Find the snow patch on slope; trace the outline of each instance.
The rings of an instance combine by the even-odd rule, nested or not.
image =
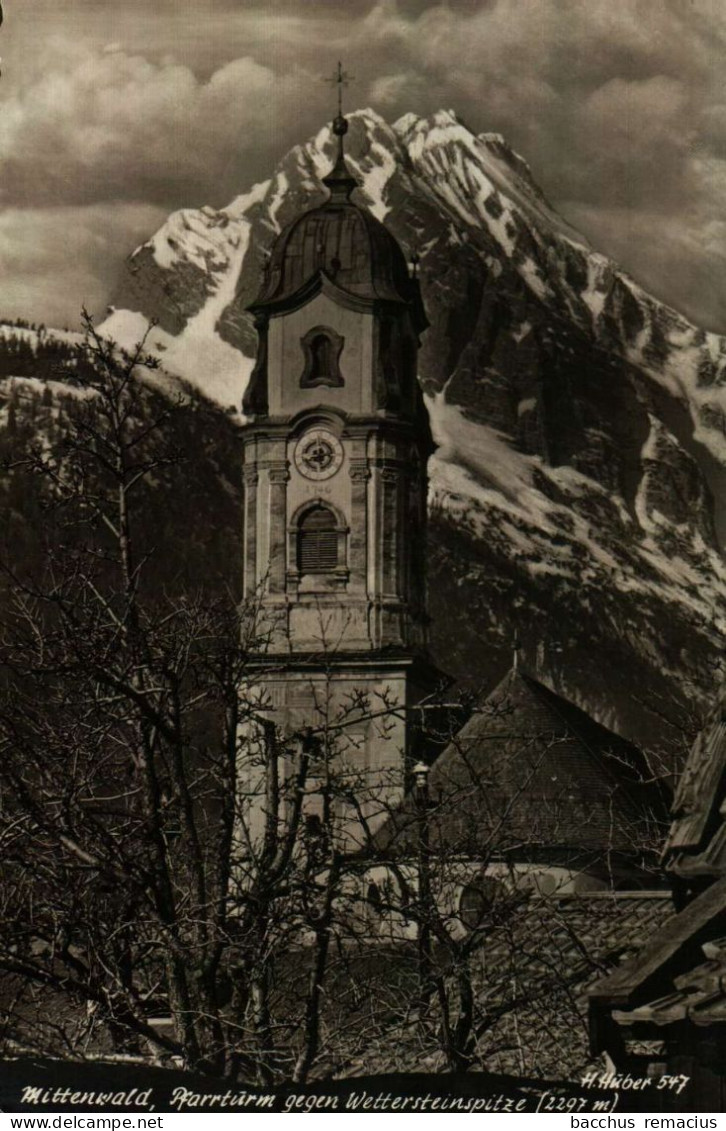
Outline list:
[[[221,338],[217,330],[219,320],[227,308],[234,301],[237,279],[249,244],[250,224],[241,221],[239,240],[226,272],[199,313],[189,320],[183,332],[169,342],[164,358],[165,368],[177,373],[209,397],[225,407],[239,407],[254,362]]]
[[[361,166],[364,180],[364,191],[368,201],[369,210],[382,223],[391,209],[384,200],[388,184],[397,168],[395,158],[391,152],[378,143],[374,143],[371,147],[371,155],[374,159],[369,167]]]
[[[68,397],[78,400],[86,400],[97,395],[96,391],[83,386],[55,380],[42,380],[36,377],[22,376],[11,376],[2,379],[2,394],[8,396],[15,392],[19,395],[20,399],[28,398],[35,399],[41,396],[47,391],[55,398],[60,397]]]
[[[227,265],[228,227],[230,218],[226,211],[218,212],[204,205],[201,209],[185,209],[173,213],[159,231],[132,255],[132,259],[145,249],[150,249],[157,264],[164,270],[171,270],[182,260],[193,264],[204,272],[221,270]]]
[[[596,324],[604,309],[606,293],[602,285],[602,280],[607,268],[607,260],[603,257],[592,253],[587,260],[588,277],[587,285],[581,296],[592,314],[593,324]]]
[[[271,179],[256,183],[248,192],[239,195],[222,210],[233,220],[244,219],[248,211],[255,205],[263,201],[269,191],[271,184]]]
[[[10,342],[14,340],[23,341],[36,350],[39,345],[46,341],[55,342],[62,342],[70,346],[80,346],[83,341],[83,333],[76,331],[60,330],[53,328],[52,330],[21,326],[10,323],[0,322],[0,339]]]
[[[112,339],[128,351],[146,337],[147,352],[159,360],[161,369],[145,371],[145,380],[171,395],[179,390],[174,378],[180,378],[222,407],[238,409],[253,365],[252,360],[221,339],[216,330],[217,320],[233,297],[235,278],[227,276],[209,301],[195,317],[191,318],[182,332],[175,337],[157,326],[151,328],[147,319],[139,313],[124,310],[115,312],[98,328],[105,337]]]
[[[440,162],[439,152],[458,150],[458,161],[482,171],[491,183],[510,203],[547,230],[555,230],[569,239],[582,251],[588,251],[588,241],[552,208],[531,180],[531,173],[527,162],[510,148],[501,135],[484,133],[476,136],[464,125],[452,110],[437,112],[429,119],[407,114],[394,123],[393,128],[407,149],[410,158],[426,172],[427,164]]]
[[[237,283],[250,243],[251,223],[246,214],[269,194],[273,181],[256,184],[249,193],[236,198],[228,208],[219,213],[203,209],[200,214],[211,222],[208,228],[198,218],[194,224],[187,224],[182,214],[175,214],[194,237],[178,250],[183,257],[199,266],[204,262],[209,280],[209,294],[202,308],[189,319],[181,332],[175,336],[156,326],[149,332],[149,321],[139,313],[126,310],[115,311],[99,327],[100,332],[118,342],[123,348],[130,349],[147,335],[147,351],[158,359],[165,373],[178,376],[223,407],[238,410],[254,361],[220,337],[218,323],[235,298]],[[272,201],[273,211],[283,200],[289,183],[283,174],[279,172]],[[164,227],[151,242],[159,246]]]
[[[274,191],[272,197],[267,200],[268,216],[271,224],[274,230],[279,232],[280,226],[278,219],[278,212],[285,199],[285,195],[289,188],[289,182],[287,177],[284,172],[280,171],[274,177],[272,182],[269,182],[271,188],[274,183]]]
[[[615,527],[610,533],[600,520],[596,528],[586,515],[588,495],[609,499],[603,488],[572,468],[548,468],[539,457],[520,454],[495,430],[467,419],[458,406],[447,404],[443,390],[427,401],[434,438],[439,447],[429,463],[432,508],[441,508],[490,547],[501,544],[503,554],[514,545],[520,567],[531,576],[553,575],[579,589],[589,585],[637,593],[683,606],[718,633],[726,632],[726,616],[716,610],[726,610],[726,567],[719,555],[706,545],[698,532],[689,533],[688,544],[682,551],[664,553],[655,536],[665,527],[677,532],[678,528],[647,507],[647,464],[636,502],[636,515],[643,532],[639,533],[622,500],[611,499]],[[534,475],[554,481],[570,498],[570,507],[554,501],[539,488]],[[653,430],[642,450],[643,461],[654,460],[659,432]]]

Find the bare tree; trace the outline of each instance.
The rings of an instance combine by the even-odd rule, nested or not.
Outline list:
[[[259,666],[248,661],[269,643],[254,602],[240,609],[233,594],[161,585],[164,538],[152,539],[143,516],[150,492],[173,489],[171,472],[183,462],[172,425],[181,405],[159,388],[143,341],[128,355],[99,335],[86,314],[86,340],[67,379],[75,391],[58,432],[36,434],[27,451],[9,457],[9,471],[38,483],[48,553],[2,564],[3,606],[0,640],[0,835],[4,864],[0,893],[1,1038],[5,1047],[64,1055],[172,1060],[196,1071],[237,1076],[268,1084],[284,1078],[306,1079],[320,1057],[325,981],[332,947],[340,938],[341,895],[357,848],[343,833],[352,798],[363,791],[344,756],[351,725],[374,718],[384,737],[392,705],[384,692],[374,704],[357,692],[336,701],[332,670],[306,727],[284,734],[273,723]],[[335,645],[321,638],[322,659]]]
[[[329,1031],[336,1036],[321,1058],[331,1071],[501,1070],[502,1065],[527,1073],[559,1056],[560,1064],[583,1067],[588,1058],[583,985],[602,971],[607,954],[630,946],[627,925],[619,935],[614,926],[628,904],[616,905],[616,890],[657,885],[657,858],[667,822],[664,800],[644,761],[633,764],[618,745],[605,753],[613,776],[601,782],[597,807],[586,804],[572,780],[551,774],[555,758],[571,759],[571,739],[547,730],[522,732],[521,721],[508,705],[488,704],[477,710],[488,717],[492,733],[467,740],[467,731],[451,733],[429,789],[423,765],[404,804],[388,810],[384,827],[373,828],[361,813],[361,843],[357,856],[348,859],[348,905],[334,929],[338,948],[327,972]],[[666,898],[652,901],[654,914],[668,911]],[[489,742],[491,757],[477,757]],[[533,1033],[545,1041],[534,1050]],[[431,714],[441,713],[441,706],[431,703]],[[588,847],[588,826],[594,831]]]
[[[233,594],[163,587],[157,565],[164,541],[153,547],[140,517],[149,491],[170,489],[167,476],[183,459],[170,424],[179,406],[156,389],[143,342],[127,356],[99,335],[86,317],[86,345],[71,376],[78,393],[52,443],[44,436],[12,466],[42,483],[48,552],[25,570],[9,559],[3,566],[4,605],[0,641],[0,837],[4,866],[0,890],[1,1039],[5,1047],[66,1055],[171,1059],[191,1069],[266,1083],[368,1069],[482,1067],[483,1045],[498,1019],[531,998],[531,982],[508,970],[506,991],[482,988],[481,962],[495,933],[517,932],[536,902],[513,862],[544,839],[537,820],[520,821],[517,806],[554,740],[545,734],[512,792],[474,763],[463,740],[449,733],[462,770],[427,795],[421,786],[401,806],[398,770],[371,783],[356,749],[361,728],[374,727],[379,744],[392,743],[402,708],[385,689],[374,699],[357,689],[342,697],[336,686],[336,647],[321,628],[321,669],[305,725],[284,734],[275,724],[264,686],[274,671],[249,661],[268,644],[256,606],[239,609]],[[511,882],[485,887],[481,908],[465,923],[456,893],[492,864]],[[549,833],[573,809],[565,782],[549,798]],[[568,977],[555,968],[549,985],[563,987]]]
[[[142,342],[127,356],[100,335],[85,315],[86,347],[72,376],[79,393],[63,437],[55,446],[42,439],[12,467],[43,479],[49,535],[49,556],[30,574],[8,560],[3,566],[7,598],[2,622],[0,723],[2,810],[0,829],[4,858],[0,968],[3,973],[3,1036],[10,1046],[80,1055],[169,1056],[193,1069],[267,1077],[264,1008],[257,989],[265,977],[268,922],[274,900],[288,900],[299,817],[294,811],[286,829],[267,837],[253,874],[241,874],[237,848],[241,812],[239,747],[257,705],[244,680],[249,650],[265,646],[255,635],[254,609],[241,616],[232,595],[164,591],[147,580],[154,547],[141,545],[139,518],[145,492],[184,457],[170,442],[168,424],[178,406],[149,386],[151,365]],[[279,761],[276,740],[270,737],[263,753],[270,775]],[[304,781],[304,757],[297,787]]]

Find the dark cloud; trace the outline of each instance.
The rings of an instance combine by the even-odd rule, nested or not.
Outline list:
[[[269,156],[272,122],[289,118],[289,109],[310,79],[292,71],[282,77],[249,57],[238,58],[222,66],[204,82],[188,67],[170,60],[155,63],[112,46],[102,51],[58,38],[47,42],[45,62],[35,80],[6,98],[0,122],[0,155],[4,165],[0,196],[5,202],[48,207],[60,202],[73,205],[116,200],[145,201],[168,206],[201,202],[211,193],[217,197],[231,153],[249,161],[263,151]]]
[[[116,0],[112,5],[103,0],[15,0],[1,34],[4,60],[0,113],[1,198],[17,219],[25,208],[127,209],[140,204],[162,210],[205,203],[220,204],[266,174],[290,145],[312,134],[332,111],[331,93],[321,80],[340,57],[357,80],[347,95],[349,107],[371,104],[391,120],[408,109],[423,114],[450,105],[476,130],[499,130],[525,156],[546,193],[605,250],[618,255],[636,276],[707,324],[726,328],[720,220],[726,182],[726,97],[722,92],[722,61],[726,43],[726,8],[712,0],[423,0],[279,0],[262,4],[241,0]]]
[[[77,325],[82,305],[102,313],[117,277],[118,266],[123,257],[163,221],[166,211],[141,204],[112,203],[85,207],[52,207],[37,209],[5,209],[0,212],[0,274],[3,279],[0,318],[20,317],[60,327]]]

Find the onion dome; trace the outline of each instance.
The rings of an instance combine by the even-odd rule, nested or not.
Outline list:
[[[395,238],[371,213],[350,199],[358,184],[345,159],[343,140],[348,130],[348,122],[341,114],[333,121],[333,131],[338,141],[338,151],[333,167],[322,180],[330,196],[324,203],[301,214],[282,230],[273,247],[259,295],[249,308],[253,313],[263,315],[296,308],[324,287],[343,303],[363,308],[375,302],[412,305],[418,331],[426,327],[417,281],[411,279],[403,252]]]

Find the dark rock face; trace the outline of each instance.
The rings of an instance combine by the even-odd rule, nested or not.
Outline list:
[[[391,127],[370,111],[352,115],[347,144],[350,162],[362,182],[358,192],[409,253],[417,252],[429,327],[422,340],[418,367],[439,449],[431,461],[430,605],[435,659],[464,683],[490,686],[509,665],[515,629],[530,669],[624,736],[657,747],[664,735],[678,749],[693,721],[687,704],[704,705],[713,690],[726,621],[726,574],[716,534],[726,526],[721,502],[726,489],[726,341],[700,330],[647,294],[557,215],[537,188],[525,163],[497,135],[474,136],[448,112],[423,120],[410,115]],[[128,311],[157,318],[167,336],[159,358],[214,400],[221,379],[241,397],[257,341],[247,306],[257,292],[265,256],[277,230],[323,197],[320,178],[331,166],[329,131],[290,152],[268,181],[219,211],[207,208],[175,214],[151,240],[131,256],[107,329],[123,343]],[[182,368],[188,345],[196,359],[194,371]],[[200,367],[207,346],[216,360]]]
[[[200,267],[188,262],[181,262],[174,271],[159,269],[154,261],[152,251],[147,247],[142,247],[128,262],[123,285],[118,296],[118,303],[126,308],[143,312],[149,319],[157,322],[161,328],[174,335],[182,331],[190,318],[202,308],[208,296],[208,276]]]

